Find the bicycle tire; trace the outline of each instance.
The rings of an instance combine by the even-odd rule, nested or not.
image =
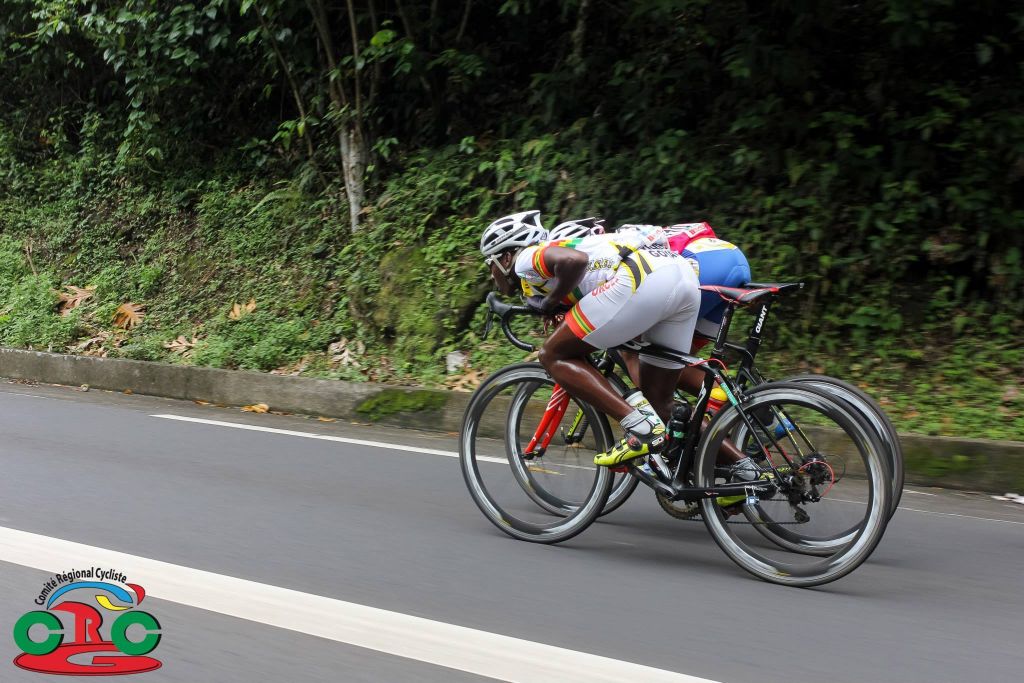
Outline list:
[[[563,542],[583,531],[600,515],[611,491],[612,473],[606,468],[594,466],[595,476],[590,490],[581,504],[563,516],[555,516],[551,522],[538,524],[521,519],[503,509],[488,491],[480,474],[476,441],[479,428],[479,422],[490,402],[502,391],[521,383],[554,385],[553,381],[539,363],[521,363],[504,367],[493,374],[474,392],[469,402],[460,431],[459,449],[461,469],[471,497],[487,519],[504,533],[520,540],[549,544]],[[520,457],[511,419],[506,419],[504,434],[505,453],[510,463]],[[576,401],[592,424],[601,425],[600,414],[586,402]],[[603,449],[611,446],[611,433],[605,429],[594,432]]]
[[[876,548],[884,533],[888,519],[891,488],[880,441],[848,405],[820,389],[804,384],[779,382],[762,385],[744,396],[743,412],[749,414],[754,410],[779,405],[802,406],[822,414],[849,434],[863,463],[868,484],[867,511],[853,536],[828,555],[801,565],[795,562],[773,559],[741,540],[735,526],[726,522],[727,516],[712,497],[701,501],[701,513],[706,527],[718,546],[742,569],[768,582],[795,587],[807,587],[825,584],[847,575],[863,563]],[[741,411],[735,406],[729,406],[718,413],[705,432],[698,446],[694,469],[695,482],[701,487],[711,487],[715,484],[716,460],[722,442],[732,434],[736,425],[742,423]]]
[[[890,438],[877,414],[871,410],[869,403],[861,401],[865,396],[853,391],[842,380],[816,375],[804,375],[803,379],[781,380],[818,388],[840,401],[855,412],[864,427],[872,431],[879,440],[883,450],[886,472],[891,482],[891,500],[902,492],[902,464],[901,453],[892,446]],[[812,538],[800,533],[799,528],[778,520],[762,505],[749,506],[744,505],[741,510],[747,519],[762,536],[779,547],[792,552],[809,555],[827,556],[834,552],[852,537],[855,530],[851,529],[835,533],[831,538]],[[889,519],[895,514],[897,503],[890,502]],[[750,389],[749,394],[754,394],[765,384]]]
[[[893,487],[890,509],[890,520],[895,513],[902,498],[904,482],[904,468],[902,448],[898,434],[890,419],[878,403],[868,394],[855,385],[840,379],[824,375],[812,374],[794,376],[780,381],[806,383],[830,390],[838,390],[840,397],[861,411],[879,434],[888,452],[890,462]]]

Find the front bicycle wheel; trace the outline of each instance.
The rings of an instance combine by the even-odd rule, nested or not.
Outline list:
[[[542,458],[530,457],[520,428],[524,420],[539,420],[552,399],[556,384],[538,363],[523,363],[502,368],[487,379],[472,396],[460,432],[460,461],[465,481],[474,501],[488,519],[505,533],[518,539],[544,543],[557,543],[571,538],[589,526],[603,510],[612,486],[613,472],[593,464],[594,454],[611,447],[611,434],[603,417],[589,404],[571,398],[563,419],[568,423],[579,409],[592,426],[581,441],[548,449]]]
[[[771,480],[773,491],[750,494],[738,505],[771,513],[770,520],[756,513],[750,521],[738,521],[713,498],[701,500],[701,513],[709,532],[725,553],[747,572],[773,583],[803,587],[825,584],[846,575],[865,561],[880,541],[888,521],[891,484],[880,441],[849,405],[810,385],[772,382],[747,393],[741,410],[732,405],[716,415],[699,444],[694,469],[697,486],[710,488],[725,481],[729,471],[715,464],[722,442],[743,430],[761,442],[775,469],[763,478]],[[794,527],[802,548],[818,543],[817,553],[793,552],[766,536],[762,525],[772,525],[774,531]],[[759,415],[784,413],[801,428],[777,436]],[[805,433],[821,428],[827,429],[832,437],[827,443],[808,440]]]
[[[542,444],[543,455],[539,457],[522,458],[511,463],[526,494],[539,506],[551,513],[564,516],[570,514],[578,505],[577,501],[563,499],[559,494],[558,478],[536,476],[543,463],[551,460],[549,451],[564,461],[567,452],[579,452],[570,450],[595,444],[602,439],[613,439],[606,415],[600,414],[595,423],[578,403],[566,396],[561,400],[570,402],[559,419],[560,424],[551,429],[550,441]],[[535,409],[551,395],[547,386],[533,383],[521,383],[513,401],[509,416],[509,422],[514,431],[516,443],[533,443],[531,436],[547,430],[545,420],[549,413],[558,413],[558,405],[546,404],[545,413],[537,418]],[[638,486],[639,480],[627,472],[613,472],[612,490],[600,515],[607,515],[625,503]],[[618,376],[612,375],[607,378],[621,395],[625,396],[629,390]],[[599,430],[603,436],[588,434],[592,430]],[[557,485],[550,489],[545,486],[550,481]]]

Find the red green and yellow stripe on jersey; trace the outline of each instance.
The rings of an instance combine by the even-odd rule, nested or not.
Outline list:
[[[584,314],[579,305],[575,305],[564,318],[570,329],[578,338],[582,339],[594,331],[595,327]]]
[[[539,248],[534,252],[532,262],[532,267],[539,275],[545,279],[549,279],[553,277],[553,273],[549,270],[544,262],[544,253],[548,247],[546,246]]]
[[[570,248],[574,248],[583,240],[580,238],[569,239],[550,242],[539,248],[534,252],[532,262],[533,269],[543,278],[548,279],[553,278],[553,273],[547,266],[544,261],[544,252],[551,246]],[[573,302],[581,298],[577,297]]]
[[[563,303],[570,304],[568,305],[576,304],[579,300],[583,298],[584,294],[579,287],[575,287],[570,293],[569,292],[563,300]]]

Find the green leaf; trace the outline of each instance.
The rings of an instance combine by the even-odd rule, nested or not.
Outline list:
[[[379,48],[387,45],[393,41],[397,35],[395,31],[388,29],[384,29],[379,31],[372,37],[370,42],[372,46]]]

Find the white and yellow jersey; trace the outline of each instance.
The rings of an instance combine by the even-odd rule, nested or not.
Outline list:
[[[605,234],[543,243],[524,249],[518,256],[515,263],[515,272],[520,277],[523,291],[526,296],[544,296],[554,289],[555,278],[545,259],[545,251],[552,246],[571,248],[586,254],[588,258],[587,268],[582,279],[561,303],[572,306],[590,292],[614,278],[624,257],[639,249],[667,248],[666,236],[659,228],[645,231],[631,231],[626,234]]]

